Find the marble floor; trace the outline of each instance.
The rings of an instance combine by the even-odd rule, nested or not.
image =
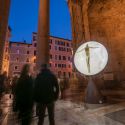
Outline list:
[[[55,116],[56,124],[57,125],[125,125],[124,118],[125,120],[125,102],[120,103],[116,104],[112,104],[104,106],[93,108],[95,109],[90,109],[86,108],[85,104],[77,104],[70,101],[66,101],[60,100],[56,102]],[[9,95],[5,95],[4,98],[0,104],[0,106],[3,111],[3,115],[0,116],[0,121],[1,121],[0,125],[18,125],[17,121],[16,120],[16,116],[12,111],[12,106],[11,108],[12,101],[9,97]],[[37,117],[34,116],[32,121],[32,125],[37,125]],[[45,125],[49,125],[48,120],[48,116],[46,116],[45,119]]]

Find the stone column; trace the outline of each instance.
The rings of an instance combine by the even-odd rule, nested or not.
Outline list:
[[[10,0],[0,0],[0,74],[2,71],[3,55],[4,49],[6,35],[8,23],[9,10],[10,6]]]
[[[38,28],[38,33],[37,42],[38,40],[37,47],[37,67],[39,71],[41,64],[49,64],[49,20],[50,22],[49,17],[49,0],[40,0],[39,3],[39,13]]]
[[[85,36],[85,40],[86,42],[90,41],[90,35],[89,26],[88,13],[89,0],[84,0],[82,9],[83,13],[83,20],[84,26]]]

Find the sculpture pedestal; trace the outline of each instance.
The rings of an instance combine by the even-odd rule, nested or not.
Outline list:
[[[92,104],[102,104],[103,102],[103,97],[102,97],[100,92],[99,91],[97,87],[92,79],[92,77],[89,77],[88,81],[88,85],[86,89],[85,96],[85,103]]]

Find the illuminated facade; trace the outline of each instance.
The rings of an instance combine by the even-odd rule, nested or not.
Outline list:
[[[53,71],[57,76],[61,78],[64,77],[68,77],[68,78],[72,76],[72,47],[71,40],[64,39],[62,38],[54,37],[50,36],[49,40],[50,54],[50,63],[49,61],[51,71]],[[28,44],[25,42],[11,42],[10,45],[10,76],[11,76],[15,75],[20,74],[21,69],[24,64],[28,63],[32,65],[32,69],[35,74],[36,68],[36,58],[37,50],[36,52],[37,42],[37,33],[33,33],[32,44]]]
[[[9,71],[9,58],[10,54],[9,43],[11,35],[11,29],[9,26],[7,29],[5,42],[3,54],[2,68],[2,72],[5,72],[6,71],[8,75]]]

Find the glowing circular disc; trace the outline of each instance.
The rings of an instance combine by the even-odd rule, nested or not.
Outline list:
[[[97,74],[102,71],[105,67],[108,61],[108,53],[106,49],[103,45],[99,43],[94,41],[90,41],[90,42],[83,43],[76,51],[74,55],[74,64],[77,70],[81,73],[85,75],[89,75],[88,76]]]

